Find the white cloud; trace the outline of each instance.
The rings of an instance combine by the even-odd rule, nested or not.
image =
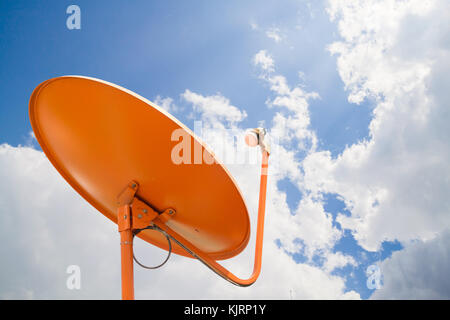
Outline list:
[[[340,253],[342,252],[337,252],[335,253],[331,253],[326,256],[326,260],[324,263],[324,269],[329,272],[331,272],[336,269],[344,267],[348,265],[356,266],[358,265],[356,261],[353,257]]]
[[[192,103],[196,112],[200,112],[205,120],[211,123],[219,123],[223,121],[230,123],[242,121],[247,115],[245,111],[241,111],[236,107],[230,104],[228,99],[219,94],[213,96],[205,97],[190,91],[191,90],[186,89],[182,96],[186,101]]]
[[[328,10],[331,18],[337,21],[342,41],[333,43],[328,49],[337,56],[338,71],[349,92],[349,101],[358,104],[369,98],[376,104],[369,128],[369,137],[348,147],[334,159],[327,150],[309,153],[302,163],[304,174],[302,185],[314,197],[326,193],[335,193],[342,197],[351,216],[339,214],[337,220],[344,229],[350,229],[360,245],[371,251],[379,250],[381,243],[386,240],[400,240],[406,247],[381,264],[385,287],[376,291],[372,298],[429,299],[448,298],[450,286],[444,273],[450,268],[448,235],[450,202],[448,195],[450,180],[449,114],[446,109],[450,100],[447,88],[450,80],[450,56],[448,15],[450,3],[443,1],[330,1]],[[328,271],[343,264],[354,264],[355,260],[329,255],[324,265]]]
[[[371,298],[374,299],[450,299],[450,279],[447,275],[450,267],[450,233],[448,229],[436,238],[427,242],[417,241],[408,244],[404,250],[393,253],[392,257],[381,262],[380,269],[384,279],[382,288],[375,291]]]
[[[412,33],[408,39],[398,39],[403,28],[410,28],[410,23],[406,26],[401,24],[404,20],[413,15],[418,16],[426,15],[431,9],[432,1],[356,1],[350,5],[344,1],[330,1],[329,13],[332,20],[337,19],[339,31],[344,41],[333,43],[329,48],[331,52],[338,55],[338,69],[341,77],[350,91],[349,102],[360,103],[365,97],[384,95],[392,96],[399,93],[399,89],[410,90],[422,82],[428,71],[428,60],[414,61],[401,59],[393,49],[396,46],[410,45],[406,42],[418,40]],[[399,40],[405,42],[399,44]]]
[[[301,200],[291,221],[291,227],[294,231],[291,233],[285,233],[280,236],[281,243],[284,244],[285,249],[289,251],[289,247],[287,239],[292,243],[295,243],[295,238],[299,238],[303,240],[304,246],[304,254],[310,259],[312,259],[314,254],[324,254],[324,252],[330,251],[336,242],[342,236],[342,232],[334,227],[333,228],[332,217],[330,213],[325,212],[322,203],[307,196]],[[293,240],[288,238],[290,237],[295,237]]]
[[[0,254],[5,258],[0,260],[1,278],[0,299],[46,299],[59,298],[63,299],[104,297],[105,298],[120,298],[120,283],[116,282],[119,269],[117,247],[114,245],[118,239],[116,234],[117,228],[113,223],[103,217],[74,192],[50,164],[43,153],[29,147],[13,147],[3,144],[0,148],[0,239],[3,244],[0,248]],[[67,277],[66,270],[68,266],[73,264],[81,266],[82,290],[68,290],[66,286]]]
[[[280,110],[273,118],[274,125],[271,130],[272,134],[278,141],[282,142],[297,141],[297,145],[300,150],[315,150],[317,143],[317,139],[315,133],[310,129],[309,100],[318,99],[319,95],[315,92],[307,92],[300,86],[292,88],[289,86],[285,77],[281,75],[273,74],[274,70],[274,60],[265,50],[261,50],[254,56],[253,61],[255,65],[260,67],[262,72],[260,78],[267,82],[270,86],[270,90],[276,94],[275,98],[267,100],[268,106],[276,108]]]
[[[269,28],[266,32],[266,36],[271,39],[275,41],[277,43],[281,42],[283,38],[282,34],[280,29],[276,27],[271,27],[273,28]]]
[[[368,140],[352,145],[334,160],[328,150],[310,154],[303,163],[305,174],[305,188],[317,194],[328,192],[341,194],[352,216],[339,215],[338,220],[342,226],[352,230],[360,245],[369,250],[377,250],[383,240],[430,239],[450,226],[448,212],[450,205],[448,196],[450,169],[450,149],[448,143],[449,132],[448,127],[449,115],[446,110],[449,100],[443,84],[449,82],[450,58],[448,43],[442,40],[449,34],[448,13],[449,3],[444,1],[361,1],[349,3],[345,1],[330,1],[329,13],[332,18],[337,20],[342,40],[331,45],[329,50],[337,55],[338,71],[350,93],[349,101],[357,103],[372,97],[376,102]],[[421,42],[416,51],[410,51],[411,43]],[[419,24],[419,28],[421,32],[411,32],[410,27]]]
[[[288,178],[301,191],[306,191],[303,184],[304,177],[300,170],[302,158],[298,153],[303,152],[310,154],[315,152],[317,147],[317,136],[310,126],[309,101],[313,99],[318,99],[319,95],[315,92],[307,92],[300,86],[292,88],[288,85],[286,78],[281,75],[273,74],[273,69],[268,72],[264,64],[259,64],[262,72],[260,78],[270,85],[270,90],[275,94],[274,98],[267,101],[268,106],[277,110],[272,120],[273,124],[269,132],[279,143],[276,156],[280,162],[274,175],[279,179]],[[332,253],[333,246],[342,236],[342,232],[333,226],[333,217],[324,210],[321,195],[304,193],[303,197],[298,204],[297,209],[276,222],[276,237],[285,251],[292,253],[302,252],[310,262],[315,254],[325,258],[324,269],[328,272],[348,264],[355,264],[354,260],[350,257]],[[277,200],[273,210],[289,211],[286,204],[286,198]],[[261,56],[269,56],[263,49],[254,58],[254,62]],[[271,58],[271,65],[274,65]]]
[[[158,106],[162,108],[168,112],[176,112],[180,111],[180,108],[176,105],[175,104],[172,98],[168,97],[166,97],[164,98],[159,95],[158,94],[154,101],[154,103]]]
[[[266,71],[270,72],[274,71],[274,63],[273,58],[269,55],[268,55],[266,50],[261,50],[254,56],[253,61],[254,65],[261,67],[264,71]]]

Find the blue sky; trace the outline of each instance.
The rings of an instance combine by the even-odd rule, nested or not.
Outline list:
[[[309,129],[317,135],[318,145],[314,152],[330,151],[330,162],[335,161],[350,146],[371,140],[369,125],[374,118],[373,110],[381,103],[376,97],[379,92],[367,85],[366,90],[376,92],[366,95],[359,104],[349,102],[349,94],[364,85],[364,79],[355,84],[343,77],[346,64],[338,65],[338,57],[346,55],[343,50],[333,55],[328,48],[332,43],[349,40],[327,10],[329,1],[197,1],[35,1],[0,1],[0,144],[6,143],[11,146],[29,145],[40,151],[38,144],[30,139],[31,126],[28,117],[28,101],[31,93],[38,84],[49,78],[65,75],[84,75],[112,82],[131,90],[153,101],[158,97],[170,97],[179,108],[173,111],[176,117],[193,129],[192,105],[181,95],[187,90],[206,96],[220,95],[227,98],[231,104],[246,112],[247,117],[240,123],[240,127],[255,127],[262,120],[269,128],[278,109],[267,107],[267,101],[278,96],[262,78],[260,69],[252,62],[255,54],[265,49],[275,61],[275,73],[283,76],[291,87],[298,87],[307,92],[316,92],[320,98],[308,100],[310,122]],[[347,205],[355,203],[343,188],[330,186],[319,191],[319,201],[332,220],[332,226],[343,234],[327,249],[331,253],[340,252],[355,259],[356,265],[348,264],[330,271],[332,275],[342,278],[345,284],[344,292],[355,291],[365,300],[375,292],[366,286],[366,268],[372,264],[380,264],[395,252],[404,249],[402,242],[427,238],[417,230],[410,235],[387,233],[378,239],[381,246],[376,251],[365,249],[361,230],[351,224],[342,227],[340,217],[363,217],[357,203],[353,208]],[[286,202],[292,214],[313,187],[300,188],[287,176],[277,183],[278,190],[286,195]],[[325,258],[318,250],[310,260],[304,251],[300,250],[294,253],[288,252],[296,263],[305,263],[318,268],[323,268]],[[66,26],[66,7],[76,3],[81,9],[81,30],[69,30]],[[268,36],[268,30],[275,30],[280,37],[279,41]],[[297,162],[302,163],[305,153],[294,151]],[[277,241],[277,246],[282,249],[282,241]],[[357,75],[359,69],[351,69]]]
[[[313,102],[311,109],[312,123],[324,147],[338,153],[348,144],[367,136],[367,126],[370,119],[370,110],[349,104],[335,65],[335,59],[325,49],[335,38],[333,25],[318,2],[316,8],[309,9],[303,2],[287,1],[281,7],[277,1],[266,1],[263,7],[256,2],[243,4],[238,1],[216,2],[192,1],[188,4],[176,1],[159,2],[137,1],[130,5],[120,1],[101,2],[83,1],[77,2],[82,10],[82,30],[69,30],[64,26],[68,15],[64,11],[72,2],[3,1],[1,5],[1,84],[0,93],[3,98],[0,134],[3,140],[14,145],[23,143],[31,129],[25,109],[31,90],[44,79],[66,74],[79,74],[101,78],[128,88],[150,99],[158,95],[176,97],[187,88],[207,94],[221,93],[248,113],[248,125],[270,117],[264,106],[268,91],[257,78],[251,60],[253,55],[262,48],[269,48],[280,62],[278,68],[292,83],[299,83],[298,71],[305,73],[306,87],[319,93],[322,99]],[[261,32],[252,31],[250,23],[253,19],[265,27],[276,25],[298,25],[302,27],[286,45],[280,46]],[[180,120],[187,122],[183,114],[178,114]],[[312,9],[316,18],[309,17]]]

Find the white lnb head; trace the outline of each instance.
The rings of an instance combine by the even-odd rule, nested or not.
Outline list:
[[[250,129],[246,130],[245,137],[245,141],[247,145],[251,147],[260,146],[262,150],[264,150],[270,153],[270,147],[266,137],[267,136],[266,129],[262,128],[253,128],[255,129]]]
[[[253,147],[257,146],[259,143],[259,136],[257,132],[255,132],[255,129],[249,129],[246,131],[245,138],[245,142],[248,146]]]

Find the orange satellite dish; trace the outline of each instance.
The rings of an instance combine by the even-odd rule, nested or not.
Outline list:
[[[250,233],[250,226],[247,208],[238,187],[226,168],[215,159],[212,152],[185,126],[170,114],[149,101],[128,90],[101,80],[77,76],[66,76],[48,80],[40,84],[32,93],[29,105],[30,119],[35,136],[49,160],[70,185],[85,199],[99,211],[118,225],[121,238],[122,278],[122,299],[134,299],[133,274],[133,236],[137,235],[144,240],[163,249],[185,256],[197,258],[218,274],[236,285],[245,286],[252,284],[260,274],[268,157],[270,152],[265,139],[265,132],[262,128],[254,129],[246,140],[249,145],[256,145],[256,140],[262,149],[263,157],[254,273],[248,280],[240,279],[218,264],[216,260],[228,259],[240,253],[247,245]],[[180,152],[175,146],[181,143],[188,147]],[[196,162],[199,150],[206,161]]]

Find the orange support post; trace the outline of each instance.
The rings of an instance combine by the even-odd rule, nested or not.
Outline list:
[[[120,235],[121,261],[122,294],[122,300],[134,300],[134,285],[133,262],[133,243],[132,224],[131,219],[132,219],[130,207],[128,204],[122,206],[118,208],[118,224]]]

